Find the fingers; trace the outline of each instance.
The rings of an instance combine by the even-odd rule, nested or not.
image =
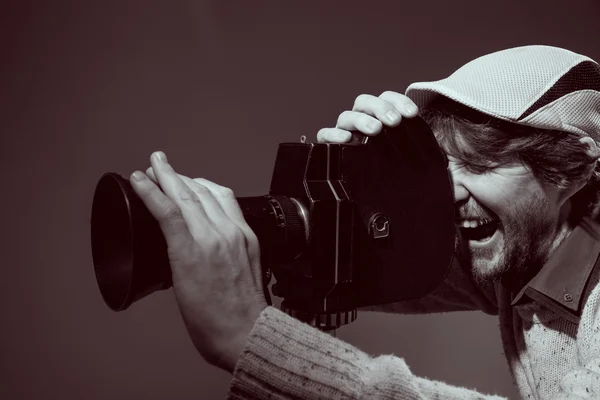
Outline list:
[[[402,94],[396,92],[390,91],[385,91],[378,97],[381,99],[392,105],[403,117],[410,118],[415,117],[418,113],[418,108],[416,104],[408,97]]]
[[[153,182],[158,183],[157,179],[152,168],[153,167],[148,167],[145,173]]]
[[[237,200],[233,191],[229,188],[217,184],[204,178],[194,178],[193,181],[199,186],[206,187],[209,191],[213,198],[217,200],[228,218],[229,218],[241,229],[245,236],[247,249],[251,260],[260,260],[260,249],[258,239],[253,231],[246,221],[241,208]],[[204,201],[205,197],[201,197],[202,201]]]
[[[196,178],[192,179],[186,176],[178,174],[181,179],[195,192],[204,207],[208,217],[217,229],[228,228],[227,223],[232,221],[236,226],[240,228],[248,239],[248,250],[250,255],[259,258],[258,240],[251,228],[247,223],[233,191],[229,188],[217,184],[204,178]],[[154,181],[156,181],[156,176],[152,167],[149,167],[146,171],[147,176]]]
[[[190,178],[184,175],[178,174],[179,178],[196,194],[208,217],[214,225],[219,226],[223,223],[225,223],[224,218],[228,218],[237,224],[246,224],[243,214],[232,190],[202,178]],[[146,174],[154,181],[156,181],[156,176],[152,166],[146,170]]]
[[[183,245],[187,244],[190,238],[187,224],[180,210],[179,206],[163,193],[156,183],[143,173],[139,171],[135,171],[130,177],[130,182],[134,190],[143,202],[149,211],[158,222],[162,229],[169,248],[178,248]]]
[[[222,186],[203,178],[196,178],[192,179],[183,175],[178,175],[197,195],[200,201],[204,205],[208,216],[215,225],[215,230],[220,231],[226,234],[236,234],[235,228],[232,228],[232,224],[243,233],[249,258],[254,263],[253,276],[257,285],[262,285],[262,275],[259,263],[260,261],[260,245],[256,235],[246,221],[233,191],[226,187]],[[146,170],[146,175],[156,183],[157,179],[152,166]],[[227,229],[233,229],[228,232]],[[225,220],[229,217],[229,221]]]
[[[206,203],[205,210],[209,218],[215,216],[219,219],[226,216],[238,225],[247,224],[244,217],[241,209],[233,191],[229,188],[219,185],[204,178],[190,178],[184,175],[178,174],[179,177],[197,195],[201,203]],[[156,183],[157,179],[152,166],[146,170],[146,175]]]
[[[243,240],[249,257],[254,266],[253,276],[257,284],[262,285],[262,277],[260,267],[260,247],[257,236],[245,220],[244,215],[233,191],[229,188],[222,186],[203,178],[196,178],[192,179],[184,175],[177,174],[180,180],[194,192],[203,208],[208,220],[212,225],[213,232],[219,232],[226,238],[230,240]],[[203,227],[201,226],[202,222],[188,221],[188,227],[194,239],[202,239],[202,236],[198,237],[194,232],[198,232],[202,235]],[[154,167],[150,167],[145,171],[150,181],[159,182]]]
[[[335,128],[323,128],[318,131],[317,136],[317,141],[321,143],[343,143],[348,142],[351,138],[351,132],[343,129]]]
[[[354,104],[353,111],[358,111],[375,117],[387,126],[393,127],[398,125],[401,121],[402,117],[414,117],[418,111],[416,105],[406,96],[395,92],[387,91],[377,97],[366,94],[359,95],[356,99]]]
[[[179,175],[179,176],[190,189],[195,193],[207,216],[207,219],[216,230],[228,234],[230,229],[234,229],[235,225],[224,208],[222,203],[214,196],[211,190],[204,185],[199,184],[187,176]]]
[[[390,91],[386,91],[378,97],[366,94],[359,95],[356,99],[352,110],[342,112],[339,116],[335,128],[324,128],[318,131],[317,136],[317,141],[321,143],[344,143],[350,141],[351,137],[351,131],[358,131],[368,135],[375,135],[381,132],[383,125],[390,127],[397,126],[401,121],[403,117],[412,118],[418,114],[418,108],[411,99],[404,95]]]
[[[197,184],[195,185],[199,187],[204,187],[209,190],[210,195],[220,204],[221,208],[228,217],[239,226],[243,225],[247,225],[241,209],[233,191],[229,188],[217,184],[204,178],[189,179]]]
[[[368,135],[373,135],[379,133],[382,128],[382,124],[380,121],[373,117],[364,113],[356,111],[345,111],[340,114],[335,128],[337,128],[349,131],[357,130]]]
[[[212,229],[213,226],[202,203],[200,201],[197,195],[180,177],[168,163],[163,152],[154,152],[150,158],[155,177],[165,195],[173,201],[179,208],[184,220],[186,221],[189,233],[195,238],[199,238],[206,234],[206,229]],[[163,218],[167,218],[170,216],[159,216]],[[161,154],[165,160],[161,160]]]

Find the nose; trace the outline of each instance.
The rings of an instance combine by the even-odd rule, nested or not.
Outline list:
[[[455,204],[462,203],[466,202],[470,195],[459,173],[450,169],[449,170],[449,174],[452,185],[453,191],[454,200]]]

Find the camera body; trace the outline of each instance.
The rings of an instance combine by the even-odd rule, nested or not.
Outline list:
[[[281,309],[324,330],[334,329],[355,319],[357,308],[420,298],[432,291],[445,277],[454,255],[456,229],[452,189],[447,169],[447,160],[426,123],[420,117],[405,120],[396,128],[384,128],[378,136],[368,137],[354,133],[351,144],[311,143],[283,143],[279,145],[269,195],[279,199],[285,197],[295,200],[302,226],[295,221],[289,221],[288,232],[296,230],[297,239],[288,238],[287,242],[301,243],[299,236],[303,231],[305,241],[295,249],[295,258],[286,262],[270,263],[268,250],[263,259],[263,269],[270,270],[277,280],[272,288],[273,294],[284,299]],[[290,212],[278,216],[284,225],[286,217],[295,214]]]

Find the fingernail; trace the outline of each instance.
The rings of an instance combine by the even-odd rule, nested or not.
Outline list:
[[[418,110],[418,108],[413,104],[406,104],[404,107],[405,112],[409,114],[413,114],[417,112]]]
[[[164,163],[167,163],[168,161],[166,156],[162,151],[158,151],[153,154],[153,157],[154,155],[156,161]]]
[[[393,123],[397,122],[400,118],[400,114],[396,111],[394,110],[389,110],[385,115],[386,119],[390,122]]]
[[[136,171],[132,173],[131,177],[132,177],[134,181],[138,182],[143,181],[146,177],[143,173],[139,171]]]

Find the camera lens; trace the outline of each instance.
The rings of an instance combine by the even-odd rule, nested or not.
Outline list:
[[[91,233],[92,255],[97,283],[104,300],[108,307],[116,311],[127,309],[132,303],[156,291],[169,288],[172,284],[166,241],[158,223],[135,192],[128,180],[115,173],[106,173],[98,181],[93,200],[91,220]],[[284,196],[264,196],[237,198],[246,220],[258,238],[261,250],[261,263],[263,267],[292,260],[300,255],[305,248],[308,240],[308,219],[307,211],[300,201]]]

